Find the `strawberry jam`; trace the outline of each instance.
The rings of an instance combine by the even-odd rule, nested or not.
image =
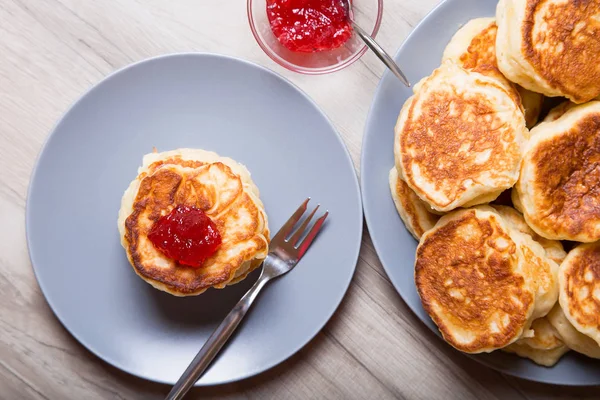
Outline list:
[[[282,45],[292,51],[299,52],[315,52],[331,50],[341,46],[352,36],[352,28],[348,20],[347,11],[340,0],[267,0],[267,13],[272,31]]]
[[[168,214],[159,218],[154,224],[149,232],[148,237],[155,247],[168,257],[177,261],[181,264],[197,268],[201,266],[207,258],[213,255],[221,244],[222,240],[215,224],[201,209],[179,205]]]

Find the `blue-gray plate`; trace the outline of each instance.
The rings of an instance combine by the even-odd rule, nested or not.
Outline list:
[[[122,194],[135,175],[144,155],[155,147],[160,151],[186,147],[209,149],[247,165],[260,191],[274,233],[308,195],[330,211],[330,218],[307,254],[293,271],[266,286],[233,338],[197,385],[219,384],[247,378],[280,363],[303,347],[327,322],[340,303],[350,283],[358,257],[362,230],[362,207],[355,170],[345,146],[327,118],[309,98],[289,82],[269,70],[241,60],[210,54],[181,54],[150,59],[118,71],[99,83],[71,107],[50,135],[40,155],[31,180],[26,215],[28,245],[35,274],[46,299],[60,321],[89,350],[107,362],[134,375],[164,383],[174,383],[214,329],[256,279],[257,272],[241,283],[221,290],[212,289],[197,297],[177,298],[153,288],[136,276],[121,247],[116,222]]]
[[[396,289],[410,308],[429,328],[438,333],[437,328],[423,309],[414,284],[414,257],[417,243],[405,228],[395,209],[388,184],[388,174],[394,163],[393,146],[394,128],[401,106],[413,91],[403,86],[391,73],[386,73],[380,83],[375,95],[365,129],[361,167],[361,184],[366,222],[376,250],[387,273]],[[443,51],[453,35],[463,24],[474,18],[494,16],[497,0],[445,0],[418,24],[401,47],[395,58],[412,83],[416,83],[439,66]],[[600,362],[571,352],[566,355],[553,367],[549,368],[537,365],[531,361],[498,351],[490,354],[471,356],[476,360],[503,373],[538,382],[567,385],[600,385]]]

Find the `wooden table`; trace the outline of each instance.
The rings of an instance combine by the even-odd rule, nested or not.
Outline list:
[[[116,69],[139,60],[166,53],[197,51],[217,52],[247,59],[277,71],[301,87],[321,106],[343,136],[358,170],[363,128],[374,91],[385,68],[370,52],[349,68],[328,76],[305,76],[292,73],[274,64],[258,47],[249,31],[244,0],[0,0],[0,293],[0,399],[161,399],[170,388],[135,378],[104,363],[75,341],[54,317],[38,287],[30,264],[25,240],[24,211],[29,177],[36,157],[49,131],[67,107],[91,86]],[[408,309],[387,279],[366,232],[354,280],[339,310],[318,336],[290,360],[254,378],[226,386],[195,389],[189,397],[301,399],[315,398],[495,399],[600,398],[600,389],[584,388],[573,389],[534,384],[501,375],[453,351],[426,328]],[[436,4],[437,0],[387,0],[379,42],[390,51],[394,52],[415,24]]]

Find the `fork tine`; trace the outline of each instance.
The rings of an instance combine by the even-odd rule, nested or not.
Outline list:
[[[291,232],[296,223],[298,222],[307,209],[307,205],[310,200],[310,197],[304,201],[294,213],[286,222],[282,227],[272,239],[271,241],[274,243],[278,241],[285,241],[285,239]]]
[[[305,232],[312,218],[318,209],[320,205],[317,205],[316,208],[315,208],[298,228],[290,239],[291,245],[295,246],[298,244],[300,239]]]
[[[298,252],[298,260],[302,258],[302,257],[306,252],[317,235],[329,213],[326,210],[325,214],[318,219],[316,221],[310,230],[306,237],[298,247],[297,246]]]

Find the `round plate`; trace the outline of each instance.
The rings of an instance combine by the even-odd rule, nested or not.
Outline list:
[[[388,183],[388,172],[394,165],[393,145],[395,124],[401,107],[413,91],[403,86],[391,73],[386,73],[377,89],[367,122],[364,138],[361,165],[361,183],[366,221],[376,250],[391,281],[406,303],[427,326],[439,335],[439,331],[422,307],[414,282],[414,257],[417,243],[404,226],[394,206]],[[461,25],[473,18],[495,16],[496,0],[446,0],[423,19],[405,41],[395,58],[413,84],[429,74],[439,66],[444,48]],[[542,367],[528,360],[498,351],[493,353],[472,356],[475,360],[507,374],[530,380],[548,383],[568,385],[600,385],[600,364],[596,361],[571,352],[564,356],[558,364],[551,368]]]
[[[32,264],[41,289],[60,321],[84,346],[109,363],[132,374],[157,382],[174,383],[218,324],[257,278],[258,270],[242,283],[219,290],[212,289],[198,297],[178,298],[154,289],[135,275],[118,240],[117,217],[122,194],[136,174],[143,156],[155,147],[160,151],[186,147],[208,149],[246,164],[260,190],[273,235],[308,195],[332,213],[316,241],[295,269],[266,286],[235,335],[206,374],[197,382],[201,386],[237,381],[269,369],[294,354],[319,332],[335,311],[349,286],[357,261],[362,231],[362,211],[358,182],[349,154],[328,119],[303,92],[276,74],[254,64],[222,56],[205,54],[178,54],[147,60],[114,73],[89,91],[62,118],[45,144],[33,173],[27,205],[27,236]]]

